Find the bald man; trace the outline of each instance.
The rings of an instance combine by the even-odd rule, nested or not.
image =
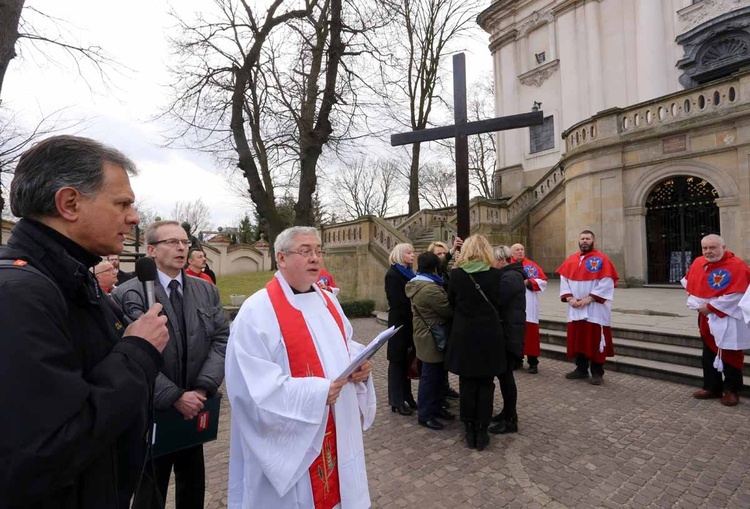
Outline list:
[[[529,365],[528,372],[532,374],[537,374],[539,361],[540,349],[539,306],[539,294],[545,290],[547,285],[547,277],[541,267],[526,257],[524,246],[519,243],[511,246],[511,255],[514,261],[520,262],[527,276],[525,281],[526,291],[526,323],[523,353],[526,357]]]
[[[111,262],[104,260],[92,268],[91,270],[95,276],[100,287],[108,296],[110,294],[116,285],[118,271]]]
[[[704,343],[702,359],[703,375],[703,389],[695,392],[692,396],[697,399],[721,398],[721,403],[726,406],[736,406],[739,402],[739,395],[743,382],[744,349],[750,348],[750,328],[743,318],[740,301],[750,285],[750,269],[744,261],[727,250],[724,239],[718,235],[710,234],[701,239],[702,256],[695,259],[682,282],[689,295],[686,306],[699,312],[699,330]]]

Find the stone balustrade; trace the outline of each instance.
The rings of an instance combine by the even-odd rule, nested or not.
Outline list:
[[[615,108],[604,111],[589,119],[573,126],[563,133],[567,152],[605,138],[641,132],[694,118],[717,113],[735,108],[740,100],[740,77],[731,77],[724,80],[712,83],[703,87],[682,91],[629,107],[625,109]]]

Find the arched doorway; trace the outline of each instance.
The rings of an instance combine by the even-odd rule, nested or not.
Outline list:
[[[715,201],[718,195],[713,186],[703,178],[683,175],[670,177],[658,183],[649,194],[646,204],[647,212],[646,221],[648,268],[648,283],[678,283],[693,260],[701,254],[700,239],[710,233],[719,233],[720,226],[719,211]]]

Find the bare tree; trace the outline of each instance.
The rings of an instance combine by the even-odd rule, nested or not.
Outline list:
[[[395,52],[396,72],[386,85],[397,95],[404,97],[408,102],[408,126],[413,130],[422,130],[428,127],[431,113],[436,105],[441,82],[439,72],[445,56],[449,53],[451,46],[475,27],[474,19],[479,10],[479,2],[475,0],[394,0],[389,3],[396,13],[396,34],[392,39],[398,48]],[[421,143],[414,143],[411,148],[411,159],[409,175],[409,214],[416,213],[420,208],[419,200],[420,194],[420,163]],[[402,119],[401,111],[396,110],[395,118]]]
[[[86,74],[82,66],[91,65],[102,81],[107,82],[106,68],[119,66],[100,46],[82,44],[76,41],[66,21],[46,14],[31,6],[24,6],[26,0],[0,0],[0,91],[1,93],[6,72],[11,61],[20,53],[29,52],[39,58],[55,64],[59,54],[65,55],[74,66],[80,76],[86,81]]]
[[[157,220],[158,214],[155,208],[145,199],[137,198],[134,204],[134,207],[139,217],[139,225],[141,230],[144,231],[148,225]]]
[[[399,173],[394,162],[382,159],[374,163],[363,157],[354,160],[351,164],[343,166],[331,180],[332,187],[336,190],[337,204],[343,213],[344,219],[355,219],[364,215],[374,215],[380,217],[388,215],[392,205]]]
[[[210,209],[200,198],[193,201],[180,201],[175,204],[171,214],[171,218],[183,223],[186,222],[190,224],[190,229],[189,234],[194,235],[198,232],[210,228]]]
[[[438,163],[423,165],[420,169],[421,179],[419,191],[420,198],[426,202],[430,208],[445,208],[455,206],[455,166],[451,166]]]
[[[183,129],[175,138],[191,135],[199,148],[222,155],[236,164],[246,182],[247,191],[260,217],[267,226],[270,242],[283,229],[285,222],[279,211],[277,191],[281,187],[284,194],[297,190],[294,206],[294,224],[312,225],[315,220],[316,167],[326,145],[348,135],[359,108],[355,85],[367,83],[355,72],[352,62],[365,52],[368,43],[364,34],[374,21],[364,3],[351,0],[273,0],[263,16],[246,0],[214,0],[216,14],[201,14],[195,20],[185,21],[176,16],[182,33],[173,41],[179,61],[175,69],[175,100],[167,112],[182,121]],[[295,6],[284,10],[285,2]]]

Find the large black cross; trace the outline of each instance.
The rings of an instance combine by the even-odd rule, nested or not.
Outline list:
[[[469,180],[468,135],[500,131],[543,124],[543,111],[538,111],[471,122],[467,122],[466,85],[466,73],[465,56],[462,52],[453,56],[454,118],[455,125],[450,126],[419,130],[406,133],[395,134],[391,136],[391,145],[395,146],[430,141],[455,137],[456,150],[456,187],[457,225],[458,235],[462,238],[468,237],[470,229],[469,206]]]

